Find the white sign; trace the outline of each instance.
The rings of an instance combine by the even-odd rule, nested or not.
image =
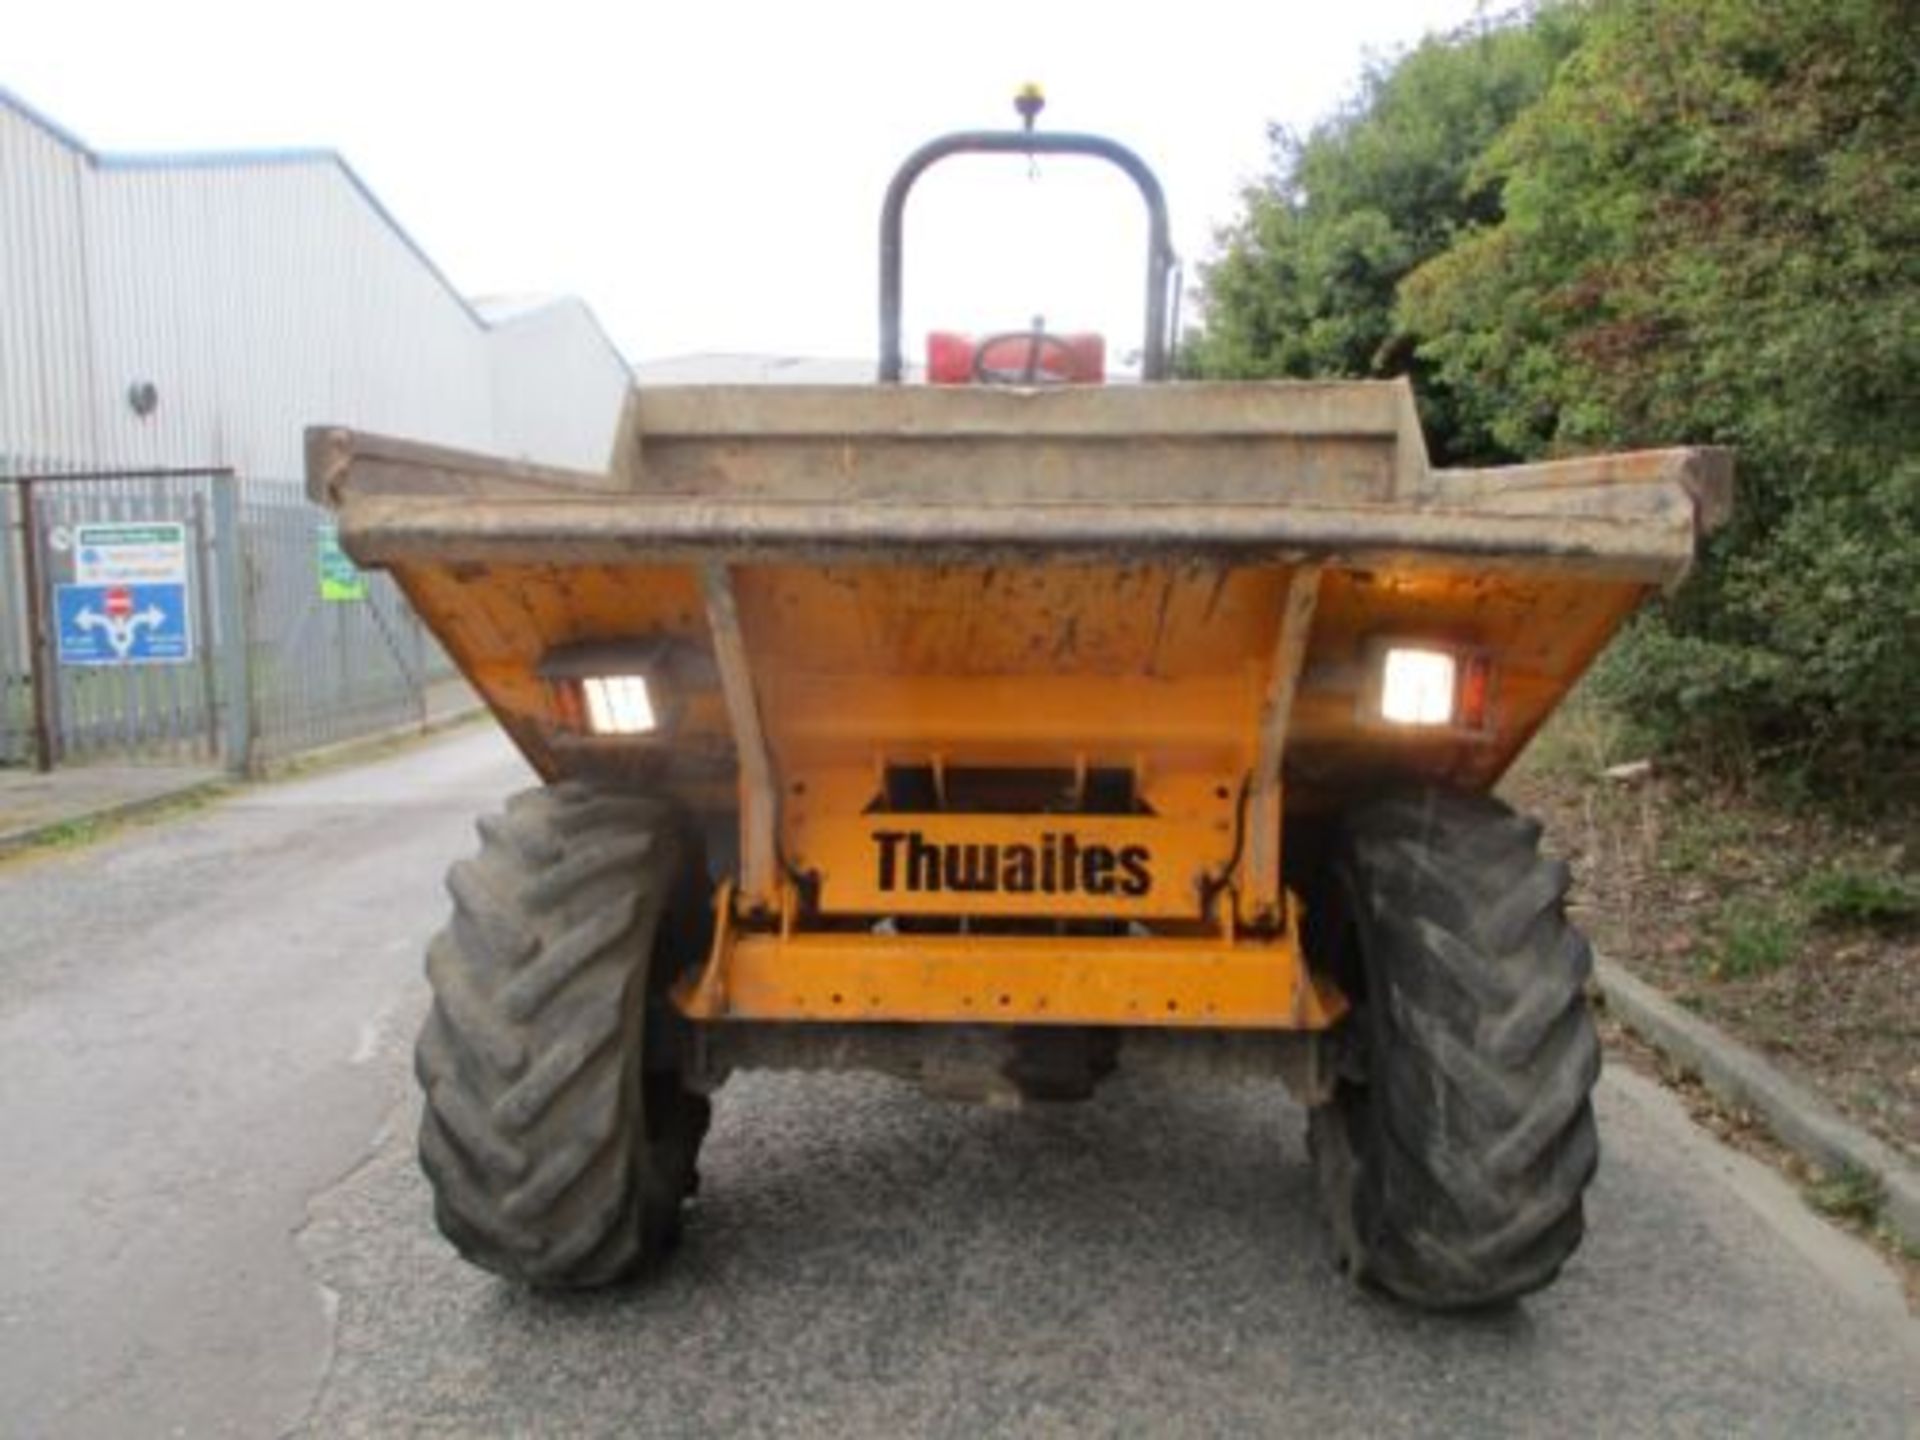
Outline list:
[[[114,524],[84,524],[74,527],[73,550],[74,584],[86,586],[183,585],[187,582],[186,526],[175,521]]]

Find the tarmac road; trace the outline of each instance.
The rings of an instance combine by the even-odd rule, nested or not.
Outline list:
[[[867,1077],[740,1076],[723,1094],[685,1247],[658,1281],[612,1296],[535,1298],[461,1266],[435,1236],[412,1158],[411,1036],[426,1003],[417,954],[443,912],[438,873],[471,845],[470,818],[525,782],[525,771],[493,734],[466,733],[360,768],[254,790],[196,816],[0,870],[0,1435],[778,1434],[789,1435],[1297,1434],[1920,1434],[1920,1339],[1884,1266],[1809,1213],[1773,1174],[1712,1142],[1659,1089],[1616,1067],[1601,1086],[1604,1168],[1590,1200],[1591,1239],[1555,1289],[1504,1315],[1468,1320],[1416,1316],[1351,1290],[1332,1272],[1302,1153],[1300,1115],[1275,1086],[1176,1091],[1119,1080],[1088,1106],[1008,1112],[953,1107]]]

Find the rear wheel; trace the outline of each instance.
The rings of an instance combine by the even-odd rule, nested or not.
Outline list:
[[[667,983],[700,956],[710,922],[698,846],[671,807],[655,798],[568,782],[516,796],[503,814],[480,822],[481,853],[449,871],[454,917],[428,948],[434,1004],[418,1042],[415,1068],[426,1097],[419,1147],[441,1230],[469,1260],[504,1276],[542,1286],[591,1287],[625,1278],[663,1256],[677,1238],[682,1203],[695,1184],[695,1159],[709,1119],[708,1101],[687,1088],[668,1045],[676,1021],[664,998]]]
[[[1538,854],[1539,827],[1488,797],[1427,789],[1365,806],[1342,826],[1324,910],[1336,919],[1337,933],[1320,935],[1322,953],[1331,946],[1355,1007],[1348,1064],[1331,1101],[1311,1111],[1309,1141],[1340,1260],[1354,1276],[1416,1305],[1440,1310],[1510,1301],[1550,1283],[1583,1237],[1582,1195],[1597,1166],[1598,1147],[1590,1096],[1601,1063],[1597,1036],[1583,993],[1592,962],[1589,945],[1564,916],[1567,867]]]

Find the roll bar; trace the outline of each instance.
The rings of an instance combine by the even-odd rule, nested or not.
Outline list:
[[[1071,132],[1041,133],[1029,130],[955,132],[935,139],[915,150],[897,170],[887,189],[881,216],[880,255],[880,354],[878,378],[881,383],[901,383],[905,373],[901,339],[904,210],[913,185],[933,164],[959,154],[1082,155],[1107,161],[1124,171],[1139,189],[1148,209],[1149,229],[1142,378],[1151,382],[1169,378],[1168,304],[1174,257],[1164,193],[1154,173],[1135,152],[1103,136]]]

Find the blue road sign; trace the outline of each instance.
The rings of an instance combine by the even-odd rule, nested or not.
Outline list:
[[[118,584],[58,584],[55,588],[59,662],[64,665],[99,666],[188,663],[194,658],[185,582]]]

